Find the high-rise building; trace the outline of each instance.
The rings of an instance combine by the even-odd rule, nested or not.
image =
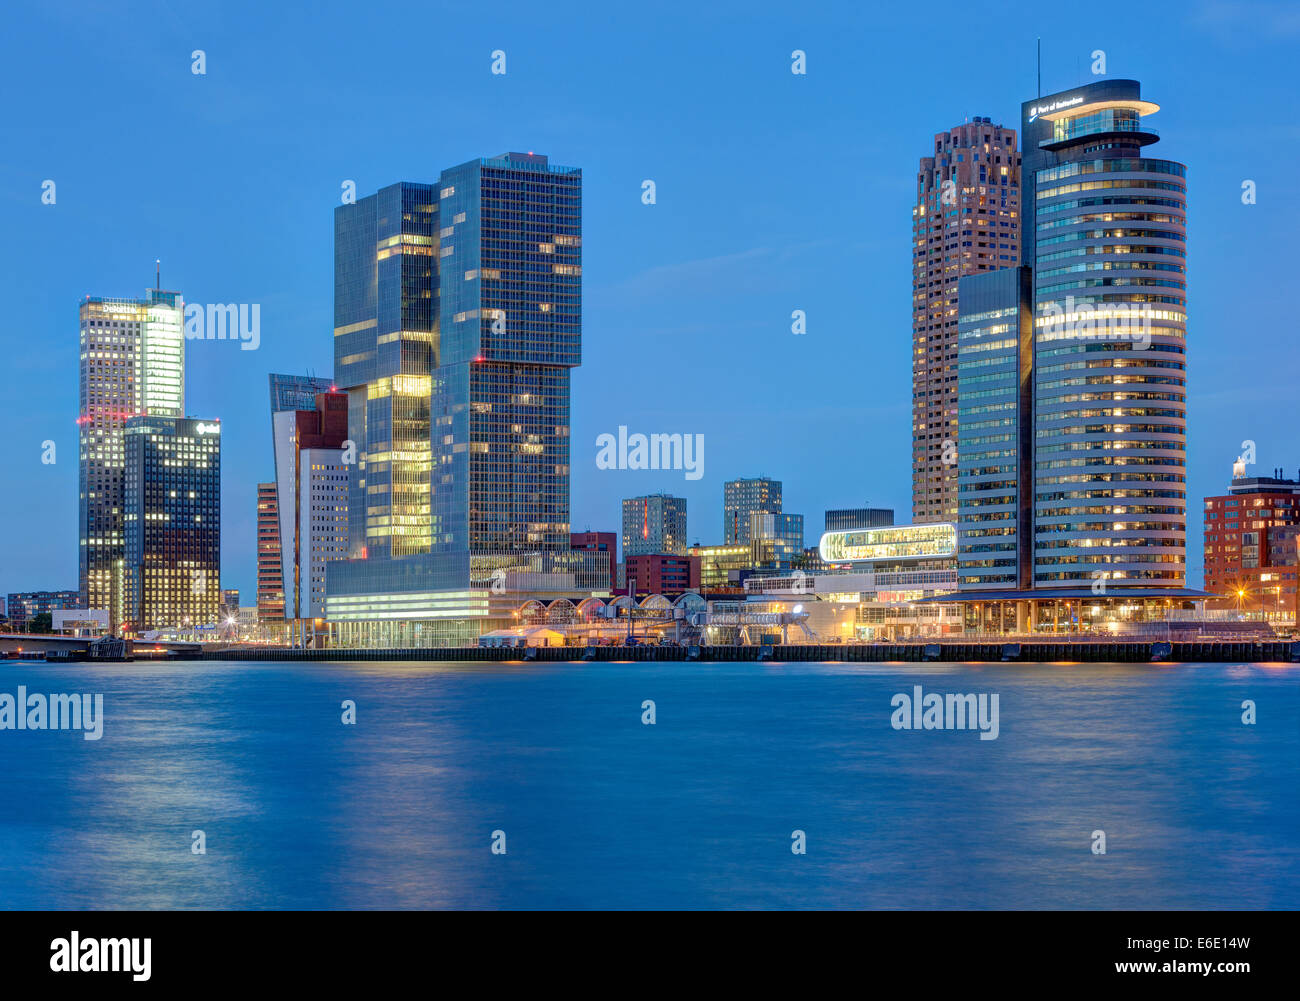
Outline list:
[[[570,371],[581,362],[581,171],[551,164],[544,155],[509,153],[496,158],[475,160],[443,172],[440,184],[441,339],[433,402],[436,431],[435,548],[442,553],[468,549],[472,555],[539,551],[562,552],[569,549]]]
[[[356,444],[357,460],[351,474],[349,507],[350,556],[357,559],[381,561],[432,552],[430,391],[432,371],[437,364],[439,283],[438,191],[435,185],[402,182],[335,209],[335,382],[349,397],[348,435]]]
[[[1206,604],[1213,608],[1232,609],[1280,621],[1295,622],[1297,606],[1297,528],[1300,524],[1300,479],[1288,479],[1279,468],[1270,476],[1246,477],[1244,464],[1237,465],[1227,495],[1207,497],[1204,502],[1204,547],[1205,589],[1217,596]]]
[[[125,463],[123,436],[127,420],[140,415],[178,417],[184,413],[184,306],[180,292],[151,289],[140,299],[88,297],[80,303],[79,518],[79,593],[83,607],[109,611],[111,628],[116,629],[123,617],[122,577],[125,540],[123,524]]]
[[[847,509],[829,509],[825,511],[824,531],[844,531],[892,526],[894,522],[894,509],[864,507]]]
[[[748,543],[751,539],[751,516],[756,513],[776,514],[782,512],[782,482],[765,477],[743,478],[724,483],[723,516],[725,545]]]
[[[292,620],[323,618],[325,613],[325,562],[346,557],[348,541],[347,515],[349,480],[344,448],[348,437],[348,395],[326,389],[309,399],[302,395],[293,402],[307,406],[272,413],[281,568],[285,597],[285,618]]]
[[[913,218],[913,432],[912,523],[955,522],[957,506],[957,338],[958,281],[963,276],[1016,265],[1020,256],[1021,214],[1021,160],[1015,131],[979,117],[935,135],[933,154],[920,158]]]
[[[236,589],[222,589],[220,598],[219,615],[222,620],[237,616],[240,605],[240,591]]]
[[[152,629],[213,625],[218,622],[220,599],[220,503],[221,425],[216,421],[138,415],[128,420],[122,436],[125,461],[124,518],[124,631],[136,633]]]
[[[285,597],[277,483],[258,483],[257,490],[257,618],[260,623],[282,622],[285,617]]]
[[[301,575],[302,538],[299,529],[304,498],[300,488],[300,457],[298,447],[299,412],[316,412],[319,395],[336,392],[332,379],[314,376],[273,373],[268,376],[275,483],[259,486],[258,509],[258,605],[260,621],[270,623],[295,618],[302,612]],[[336,393],[330,434],[341,442],[347,437],[346,397]],[[319,417],[303,417],[303,429],[319,433]],[[340,551],[336,539],[328,546],[338,559],[346,553],[346,541]],[[330,474],[332,486],[338,487],[338,474]],[[305,491],[308,502],[312,491]],[[323,599],[323,569],[321,585]]]
[[[622,500],[622,540],[624,561],[630,556],[646,554],[663,554],[684,555],[687,547],[687,499],[665,494],[654,494]]]
[[[1188,608],[1205,593],[1185,588],[1185,167],[1144,153],[1159,137],[1142,119],[1159,108],[1141,98],[1136,80],[1107,80],[1023,103],[1022,115],[1024,195],[1020,268],[960,278],[958,383],[959,411],[959,596],[981,598],[965,605],[968,629],[1084,630],[1162,618],[1171,607]]]
[[[1108,80],[1023,103],[1026,189],[1022,262],[1033,267],[1035,342],[1034,373],[1035,510],[1034,577],[1036,585],[1087,586],[1099,578],[1120,585],[1183,587],[1185,579],[1186,448],[1185,444],[1186,190],[1183,164],[1146,155],[1159,136],[1143,119],[1160,109],[1142,98],[1137,80]]]
[[[1033,420],[1032,379],[1033,363],[1032,268],[1012,267],[960,279],[958,382],[958,521],[960,529],[957,557],[959,586],[967,590],[1033,588]]]
[[[489,586],[511,572],[575,580],[605,562],[602,554],[570,550],[569,499],[569,371],[581,361],[581,170],[551,164],[544,155],[509,153],[445,170],[436,185],[402,183],[336,210],[335,370],[337,383],[350,394],[349,430],[358,450],[350,497],[350,558],[328,566],[328,616],[340,641],[420,644],[463,641],[476,635],[490,615]]]

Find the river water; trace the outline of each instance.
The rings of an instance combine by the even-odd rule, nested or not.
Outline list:
[[[794,664],[376,664],[188,663],[101,665],[0,662],[0,693],[103,693],[102,738],[67,731],[0,729],[0,908],[1300,908],[1300,667],[1288,665]],[[981,740],[979,730],[894,729],[894,696],[923,693],[998,695],[998,737]],[[355,724],[343,724],[345,699],[355,704]],[[1242,723],[1245,701],[1255,704],[1256,723]]]

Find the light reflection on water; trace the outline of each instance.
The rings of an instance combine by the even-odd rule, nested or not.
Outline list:
[[[0,905],[9,908],[819,907],[1297,908],[1300,902],[1300,670],[1289,665],[761,664],[225,664],[47,665],[0,663],[0,692],[104,692],[104,738],[96,743],[71,733],[0,731]],[[981,742],[973,732],[893,731],[890,698],[918,683],[927,691],[999,693],[1000,737]],[[343,699],[357,701],[357,726],[340,724]],[[808,855],[790,853],[792,830],[807,832]],[[1243,726],[1241,702],[1258,703],[1258,724]],[[656,701],[657,725],[640,724],[644,699]],[[488,851],[495,829],[506,831],[507,855]],[[1107,855],[1091,854],[1091,833],[1106,831]],[[207,855],[190,853],[192,831],[206,833]]]

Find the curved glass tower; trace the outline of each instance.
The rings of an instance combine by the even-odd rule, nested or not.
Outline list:
[[[1033,267],[1033,579],[1035,587],[1184,587],[1185,576],[1185,455],[1186,207],[1185,166],[1149,155],[1159,136],[1144,120],[1159,107],[1141,99],[1137,81],[1114,79],[1024,103],[1026,201],[1021,262]]]

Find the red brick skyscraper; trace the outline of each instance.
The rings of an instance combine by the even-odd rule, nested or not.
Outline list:
[[[917,178],[917,197],[913,212],[913,442],[912,519],[914,523],[957,522],[957,422],[958,279],[965,275],[1018,265],[1020,253],[1020,157],[1015,130],[992,124],[990,118],[979,118],[934,136],[934,154],[921,158]]]

